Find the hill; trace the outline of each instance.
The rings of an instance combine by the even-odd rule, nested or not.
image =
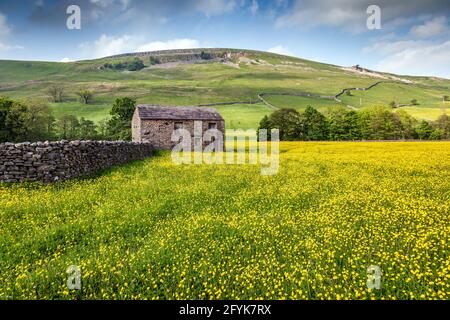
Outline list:
[[[179,105],[203,105],[221,103],[215,106],[223,115],[229,128],[255,128],[262,117],[277,108],[286,107],[302,109],[309,104],[321,110],[333,106],[340,105],[355,109],[373,105],[387,105],[392,101],[418,118],[435,119],[445,110],[450,109],[450,102],[443,102],[442,97],[449,94],[450,80],[430,77],[401,76],[375,72],[357,67],[348,68],[264,52],[233,49],[188,49],[125,54],[100,59],[67,63],[16,61],[0,61],[0,94],[19,99],[27,98],[49,100],[48,87],[54,84],[62,85],[65,89],[65,100],[60,103],[49,103],[56,117],[62,114],[73,114],[97,121],[108,117],[109,111],[115,98],[125,96],[134,98],[140,103]],[[87,88],[96,92],[93,103],[85,106],[77,100],[76,91]],[[350,95],[342,94],[337,102],[333,97],[346,88],[367,88],[377,82],[382,82],[369,90],[350,90]],[[143,68],[137,71],[129,71],[128,66],[137,58],[143,62]],[[418,105],[410,106],[412,99],[417,100]]]

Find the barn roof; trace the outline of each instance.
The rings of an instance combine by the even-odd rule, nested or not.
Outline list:
[[[138,105],[137,108],[139,116],[141,120],[210,120],[223,121],[222,117],[217,110],[212,108],[196,107],[174,107],[154,105]]]

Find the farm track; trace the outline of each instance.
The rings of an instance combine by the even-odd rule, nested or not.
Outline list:
[[[378,81],[370,86],[363,88],[356,87],[346,88],[342,89],[340,92],[333,96],[327,96],[311,93],[304,92],[290,93],[273,92],[269,93],[259,93],[257,96],[260,102],[264,103],[264,104],[275,111],[280,108],[268,102],[263,96],[284,96],[307,97],[317,98],[321,99],[334,100],[339,103],[342,103],[342,100],[338,98],[347,92],[354,90],[355,91],[367,91],[383,83],[402,83],[398,81]],[[221,102],[197,105],[197,107],[205,107],[223,105],[246,104],[255,104],[259,101],[235,101],[233,102]],[[357,108],[351,105],[346,105],[346,107],[353,110],[357,110]],[[409,106],[405,104],[397,106],[398,107]]]

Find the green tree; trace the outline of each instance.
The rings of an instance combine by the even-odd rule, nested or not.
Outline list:
[[[112,117],[108,122],[108,134],[112,139],[127,140],[131,140],[131,122],[134,112],[136,105],[136,101],[129,98],[125,97],[116,99],[113,105],[112,109],[110,113]]]
[[[145,66],[142,60],[136,57],[132,61],[127,64],[127,69],[130,71],[138,71],[144,68]]]
[[[9,125],[8,126],[6,121],[9,113],[11,109],[16,102],[6,97],[0,96],[0,142],[6,142],[11,140],[12,138],[12,129]]]
[[[160,64],[160,60],[157,58],[153,56],[151,56],[150,55],[149,60],[150,65],[153,65]]]
[[[302,128],[303,130],[303,125],[300,114],[294,109],[279,109],[272,113],[268,118],[269,123],[271,129],[279,129],[279,139],[285,141],[300,140],[303,135]]]
[[[347,140],[346,120],[347,110],[343,107],[338,107],[336,108],[329,108],[326,115],[328,119],[328,123],[329,139],[332,140]]]
[[[327,120],[324,115],[311,106],[309,104],[302,115],[303,122],[305,127],[305,140],[327,140],[328,134],[328,124]]]
[[[80,139],[86,140],[91,139],[96,139],[98,135],[96,128],[97,130],[97,128],[94,122],[90,120],[88,120],[83,117],[81,117],[80,122]]]
[[[418,137],[420,140],[424,140],[429,139],[433,131],[433,130],[432,126],[427,122],[428,121],[422,120],[417,127],[416,130]]]
[[[400,121],[400,138],[405,139],[412,139],[416,138],[416,135],[415,128],[417,125],[417,120],[404,110],[399,110],[395,113],[397,114]]]
[[[260,122],[259,125],[257,132],[258,140],[259,138],[259,134],[261,129],[266,129],[267,131],[267,139],[270,139],[271,135],[271,131],[270,131],[272,128],[271,124],[267,115],[266,114]]]
[[[32,141],[45,140],[53,138],[53,133],[54,119],[48,106],[37,101],[29,101],[26,103],[14,103],[7,115],[5,122],[6,126],[11,129],[11,141]]]
[[[57,119],[57,125],[58,131],[60,138],[64,139],[65,140],[70,140],[77,139],[79,138],[79,134],[80,124],[77,118],[73,115],[66,114],[64,115],[63,115]]]
[[[361,111],[359,116],[360,122],[360,126],[363,139],[376,140],[382,140],[397,139],[401,137],[401,123],[398,115],[394,113],[389,109],[385,107],[374,107]]]
[[[436,129],[437,129],[441,130],[443,139],[450,139],[450,118],[447,114],[443,114],[433,123],[433,127]]]
[[[444,132],[441,129],[437,128],[435,129],[433,129],[429,137],[430,140],[439,140],[443,139]]]
[[[48,89],[47,91],[50,96],[52,101],[56,103],[58,102],[62,102],[64,93],[64,87],[59,85],[51,85]]]
[[[80,99],[80,103],[81,102],[85,104],[88,104],[92,102],[94,95],[93,91],[87,90],[88,89],[83,89],[76,92],[76,93]]]
[[[362,135],[360,126],[359,125],[359,115],[356,111],[350,110],[352,111],[347,112],[344,119],[345,123],[345,131],[346,133],[345,140],[358,140],[362,139]]]

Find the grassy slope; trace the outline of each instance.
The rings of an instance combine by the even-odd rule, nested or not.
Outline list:
[[[0,185],[0,296],[23,299],[34,298],[131,299],[155,298],[164,299],[255,299],[357,299],[366,298],[407,299],[428,298],[449,299],[449,198],[450,182],[449,169],[450,149],[447,142],[407,143],[281,143],[280,170],[276,176],[260,176],[260,166],[243,165],[204,165],[174,165],[169,154],[109,170],[99,177],[44,186]],[[68,292],[66,285],[68,265],[78,265],[82,272],[82,292]],[[367,267],[371,265],[379,266],[383,272],[382,290],[367,291]]]
[[[338,67],[300,59],[259,52],[249,52],[249,58],[267,61],[270,65],[248,65],[242,62],[239,69],[217,63],[180,65],[172,69],[151,68],[136,72],[101,71],[97,68],[107,61],[127,60],[132,58],[117,58],[67,63],[0,61],[0,94],[21,99],[29,98],[48,99],[46,88],[53,83],[61,83],[67,88],[67,102],[50,105],[56,116],[67,113],[89,118],[97,121],[108,116],[109,109],[115,97],[126,96],[136,98],[139,103],[151,103],[175,105],[190,105],[228,101],[255,101],[259,92],[305,92],[326,95],[334,95],[345,87],[361,87],[370,85],[380,79],[356,75],[350,72],[345,72]],[[441,113],[440,106],[441,96],[449,93],[450,81],[428,78],[409,78],[419,82],[412,86],[393,84],[385,84],[367,92],[354,92],[354,97],[343,97],[344,104],[351,104],[359,107],[360,98],[363,98],[363,106],[375,104],[384,106],[393,100],[405,104],[414,98],[419,101],[420,106],[409,109],[415,115],[426,118],[433,118]],[[240,124],[246,128],[255,127],[264,114],[271,110],[261,105],[219,107],[230,127]],[[330,100],[280,96],[266,96],[268,102],[280,107],[293,107],[301,110],[309,103],[322,109],[336,103]],[[91,88],[97,93],[93,104],[86,107],[77,102],[75,92],[81,88]]]

